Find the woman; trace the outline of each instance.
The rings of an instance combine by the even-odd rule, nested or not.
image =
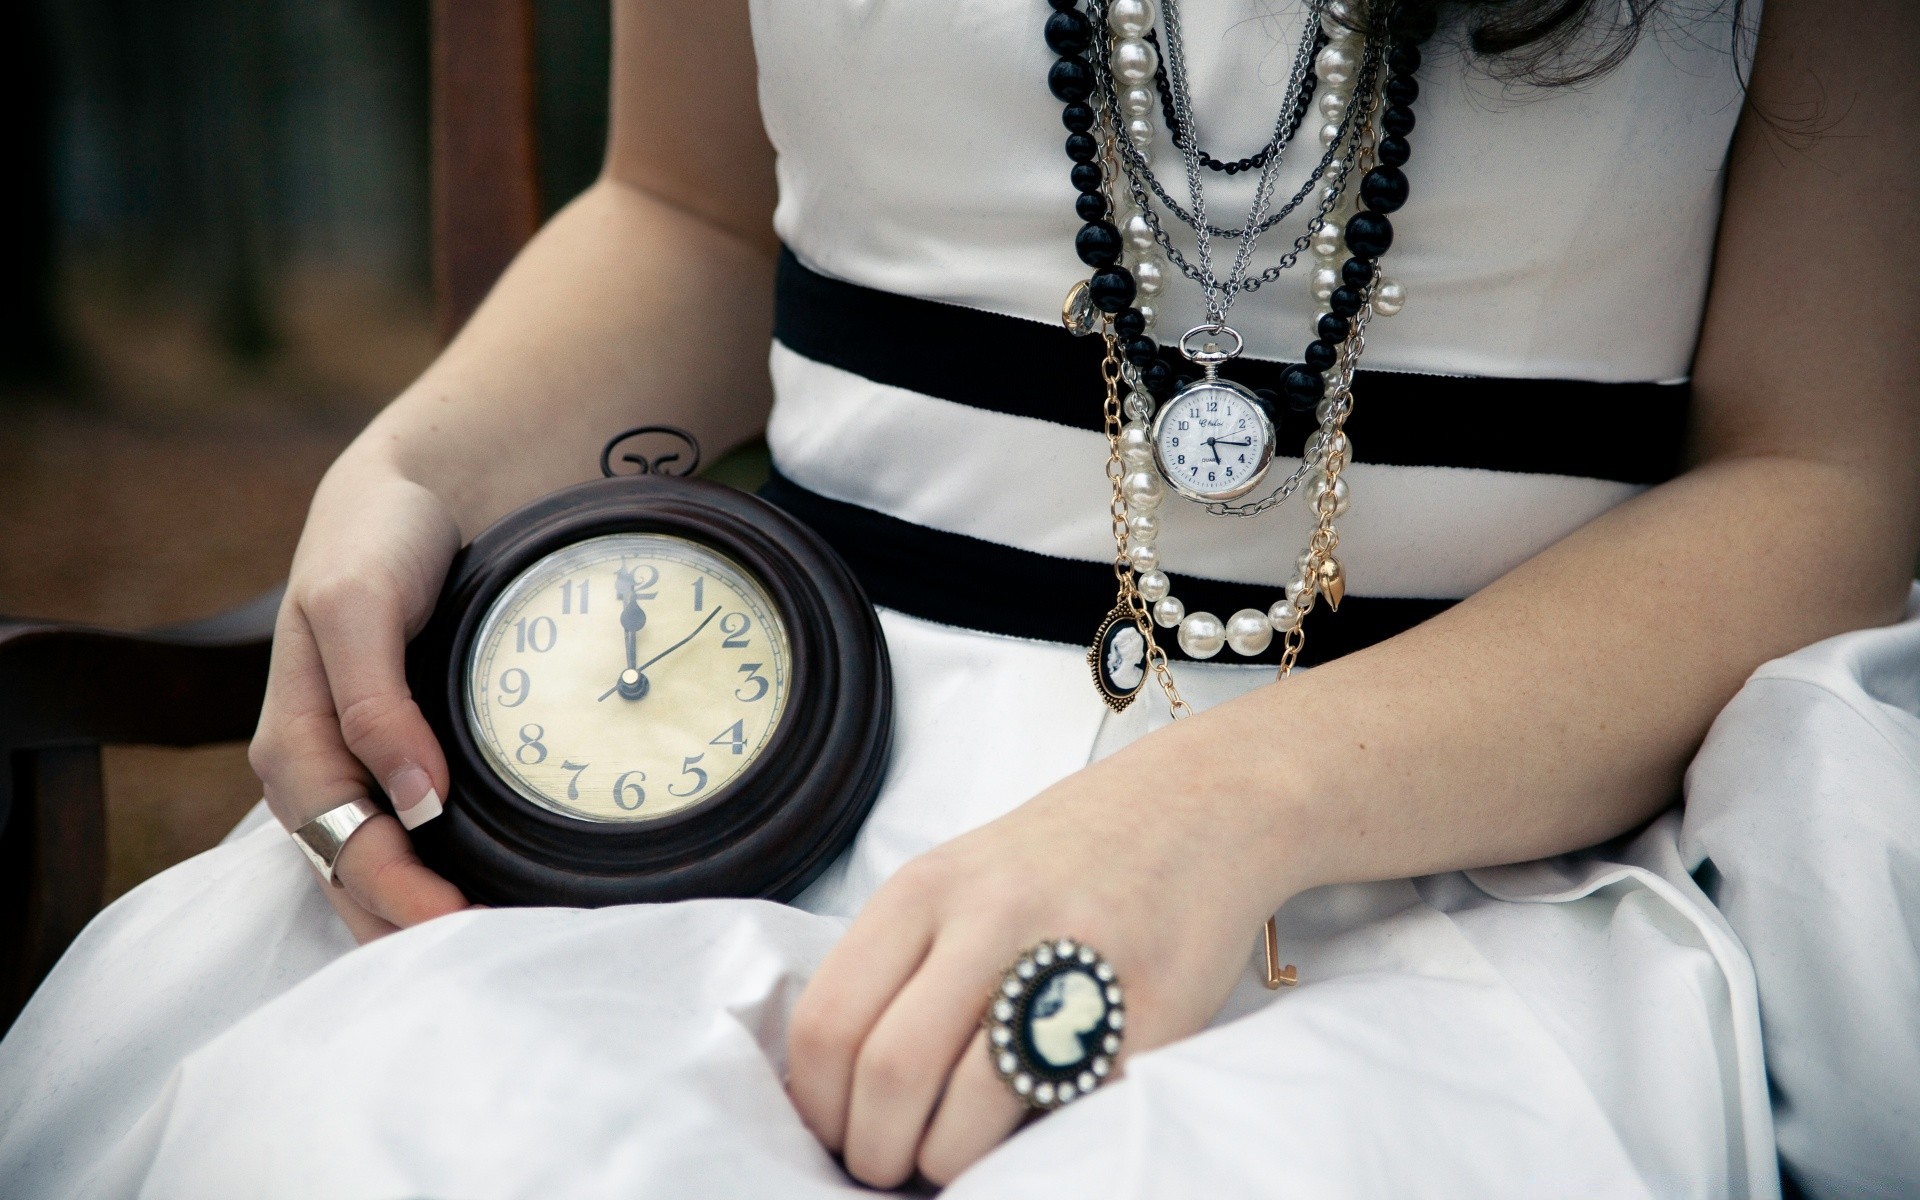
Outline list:
[[[1058,339],[1059,298],[1089,271],[1077,258],[1056,60],[1076,55],[1071,18],[1043,43],[1046,6],[620,1],[606,173],[538,235],[448,351],[346,451],[320,487],[294,564],[254,757],[273,816],[116,904],[77,944],[0,1052],[0,1173],[10,1195],[825,1195],[924,1178],[957,1194],[1770,1195],[1779,1187],[1749,963],[1690,870],[1673,798],[1709,726],[1759,664],[1835,634],[1899,621],[1920,539],[1915,352],[1915,12],[1895,3],[1767,4],[1747,87],[1733,14],[1668,5],[1619,29],[1608,6],[1446,5],[1420,67],[1411,191],[1384,266],[1411,299],[1389,320],[1378,279],[1353,410],[1352,514],[1341,526],[1348,612],[1315,614],[1303,673],[1201,658],[1218,637],[1186,624],[1172,675],[1195,716],[1172,722],[1153,700],[1111,714],[1086,677],[1092,610],[1082,639],[1005,636],[1052,622],[1059,598],[1020,572],[1037,559],[1105,572],[1113,554],[1098,378],[1046,395],[1011,342]],[[586,476],[606,435],[643,419],[682,424],[713,449],[768,432],[783,498],[857,557],[881,606],[900,689],[896,753],[884,793],[855,845],[793,908],[728,900],[605,911],[477,910],[411,854],[406,830],[438,815],[448,770],[402,679],[402,657],[461,542],[527,500]],[[1216,222],[1237,224],[1266,165],[1215,171],[1186,151],[1255,148],[1288,105],[1293,51],[1320,10],[1201,3],[1156,30],[1189,145],[1172,143],[1163,104],[1143,141],[1163,180],[1204,174]],[[1035,1123],[986,1050],[982,1000],[1022,950],[1063,933],[1099,948],[1127,986],[1124,1080]],[[1224,520],[1177,500],[1158,519],[1173,584],[1277,594],[1315,520],[1305,494],[1259,520]],[[1308,259],[1258,292],[1166,283],[1152,334],[1166,344],[1226,300],[1252,360],[1296,361],[1319,312]],[[319,887],[281,833],[367,793],[371,782],[394,800],[338,851],[339,889]],[[1258,927],[1278,910],[1277,945],[1305,986],[1270,994],[1257,981]],[[948,354],[967,377],[902,387],[882,361]],[[1578,88],[1505,89],[1496,80],[1539,64],[1589,75]],[[1276,174],[1282,201],[1307,174],[1323,108]],[[1860,652],[1896,674],[1920,662],[1900,628]],[[924,339],[874,351],[886,331],[845,328],[863,310]],[[1262,271],[1306,225],[1298,213],[1251,260]],[[1111,138],[1101,199],[1127,213]],[[1447,51],[1473,29],[1506,60]],[[1745,870],[1736,838],[1714,860],[1730,882]],[[965,576],[962,554],[1009,565],[989,579]],[[1765,775],[1734,802],[1770,811]],[[899,572],[933,578],[923,603]]]

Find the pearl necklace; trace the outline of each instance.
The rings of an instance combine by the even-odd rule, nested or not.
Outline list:
[[[1342,473],[1353,451],[1343,427],[1352,407],[1351,382],[1371,316],[1393,314],[1404,304],[1404,289],[1380,277],[1375,264],[1393,241],[1388,214],[1403,206],[1409,187],[1399,167],[1407,161],[1420,43],[1432,28],[1410,28],[1398,3],[1381,3],[1388,73],[1376,95],[1377,53],[1359,31],[1373,25],[1373,13],[1344,0],[1326,6],[1313,74],[1329,86],[1319,100],[1322,144],[1330,153],[1346,147],[1364,173],[1359,190],[1363,208],[1352,210],[1343,168],[1323,189],[1320,211],[1304,239],[1319,260],[1309,285],[1323,306],[1303,360],[1283,374],[1283,390],[1294,407],[1313,410],[1318,419],[1299,468],[1273,495],[1235,515],[1253,515],[1281,502],[1305,480],[1316,525],[1282,598],[1264,612],[1245,608],[1224,621],[1207,612],[1187,613],[1158,561],[1159,509],[1167,497],[1167,448],[1159,433],[1177,406],[1198,388],[1247,390],[1215,376],[1218,366],[1238,352],[1239,335],[1226,326],[1201,252],[1211,320],[1184,335],[1179,348],[1207,374],[1167,407],[1155,404],[1170,391],[1171,372],[1146,334],[1156,314],[1134,300],[1159,296],[1170,269],[1137,176],[1146,172],[1158,53],[1146,39],[1154,24],[1153,0],[1092,0],[1092,13],[1111,29],[1102,71],[1080,56],[1093,43],[1093,25],[1076,0],[1052,0],[1045,39],[1060,56],[1049,73],[1049,86],[1062,101],[1082,226],[1075,248],[1095,273],[1070,293],[1062,317],[1075,333],[1102,332],[1107,344],[1103,372],[1119,600],[1101,627],[1088,659],[1102,697],[1117,711],[1133,702],[1149,670],[1158,678],[1176,715],[1185,712],[1153,627],[1175,629],[1182,651],[1201,660],[1229,646],[1243,657],[1262,653],[1282,635],[1281,676],[1289,673],[1305,641],[1302,623],[1322,597],[1336,611],[1346,589],[1334,521],[1351,503]],[[1198,136],[1189,111],[1177,114],[1194,202],[1192,225],[1203,249],[1209,232],[1198,186]],[[1110,184],[1117,151],[1136,170],[1130,211],[1115,210]],[[1184,97],[1177,24],[1166,32],[1171,90]],[[1099,139],[1092,135],[1098,114],[1088,99],[1101,100],[1110,115]],[[1203,443],[1221,464],[1220,447],[1244,445],[1216,435]],[[1244,245],[1227,283],[1234,285],[1249,248]],[[1266,185],[1276,154],[1260,165]],[[1197,351],[1189,344],[1196,335],[1212,337]],[[1259,204],[1243,235],[1259,225]],[[1104,217],[1118,215],[1126,234]],[[1233,352],[1217,344],[1231,336]]]

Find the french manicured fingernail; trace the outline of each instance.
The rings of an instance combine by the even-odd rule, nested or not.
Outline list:
[[[406,829],[412,830],[441,815],[443,806],[428,774],[421,767],[410,765],[396,772],[388,781],[387,791],[395,806],[397,816]]]

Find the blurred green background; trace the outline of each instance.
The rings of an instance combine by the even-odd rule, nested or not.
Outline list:
[[[0,612],[138,627],[203,617],[257,594],[283,579],[311,491],[328,463],[368,418],[428,362],[438,346],[428,270],[428,7],[425,0],[5,0],[14,32],[0,46],[0,87],[9,117],[0,127],[9,169],[0,236]],[[259,794],[239,746],[186,752],[120,747],[108,751],[110,894],[215,841]],[[551,212],[596,175],[604,139],[608,20],[607,0],[538,0],[537,13],[542,199]]]

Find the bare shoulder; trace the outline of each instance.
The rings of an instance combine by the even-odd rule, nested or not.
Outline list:
[[[613,0],[613,49],[610,133],[605,171],[608,178],[644,190],[759,245],[774,245],[771,221],[775,195],[773,157],[758,107],[757,77],[747,0]]]

